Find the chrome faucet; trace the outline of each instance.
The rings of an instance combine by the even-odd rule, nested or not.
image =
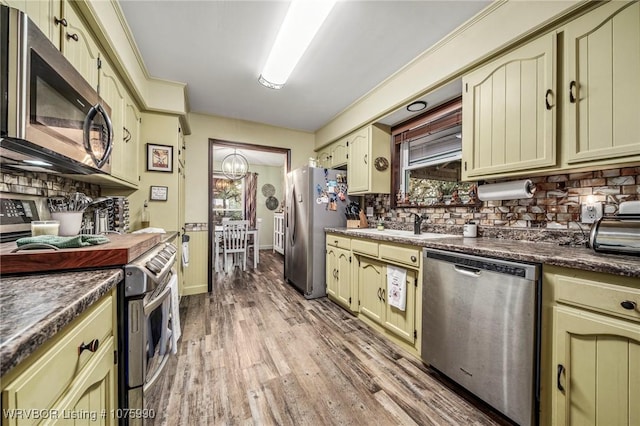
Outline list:
[[[411,213],[415,216],[414,223],[414,234],[416,235],[420,235],[421,233],[421,227],[423,220],[429,219],[427,218],[429,217],[424,214],[420,215],[415,213]]]

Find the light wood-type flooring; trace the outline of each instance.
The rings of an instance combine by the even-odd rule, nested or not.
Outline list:
[[[459,390],[455,391],[421,362],[327,299],[307,300],[283,279],[282,255],[262,251],[258,269],[237,270],[230,274],[216,274],[211,294],[182,297],[180,305],[183,332],[177,357],[173,357],[155,395],[158,411],[153,424],[160,425],[484,425],[508,424],[488,408]]]

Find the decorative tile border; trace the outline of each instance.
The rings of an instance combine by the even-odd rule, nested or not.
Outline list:
[[[77,181],[64,177],[53,174],[29,172],[27,171],[21,172],[2,169],[0,172],[0,192],[36,196],[49,197],[64,196],[74,192],[81,192],[91,197],[96,197],[100,196],[101,190],[99,185]]]

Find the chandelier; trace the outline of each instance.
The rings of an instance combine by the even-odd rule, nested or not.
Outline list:
[[[246,174],[248,170],[248,161],[242,154],[238,154],[234,148],[234,153],[228,155],[223,159],[221,167],[222,168],[222,172],[227,179],[235,180],[242,179]]]

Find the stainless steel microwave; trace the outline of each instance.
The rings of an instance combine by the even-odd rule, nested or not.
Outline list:
[[[110,116],[111,110],[94,89],[26,15],[17,9],[0,6],[0,113],[0,158],[3,167],[11,167],[26,170],[79,174],[110,173],[111,167],[109,159],[112,150],[113,134]]]

